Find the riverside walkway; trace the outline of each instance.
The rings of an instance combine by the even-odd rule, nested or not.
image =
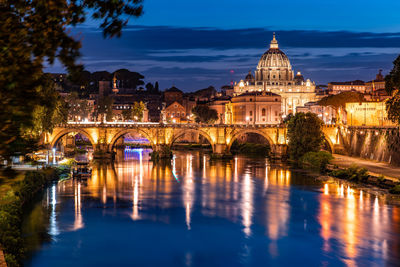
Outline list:
[[[334,159],[331,163],[343,167],[349,167],[354,164],[360,167],[366,168],[371,174],[378,175],[383,175],[387,178],[391,178],[396,180],[400,180],[400,167],[393,166],[387,163],[370,160],[354,157],[344,156],[346,155],[333,154]]]

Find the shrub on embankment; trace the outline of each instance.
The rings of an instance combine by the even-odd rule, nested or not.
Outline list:
[[[299,160],[299,166],[306,169],[310,169],[321,172],[325,172],[327,166],[333,158],[333,157],[329,152],[323,151],[320,151],[316,152],[308,152],[303,155]]]
[[[394,181],[390,179],[386,179],[383,175],[377,176],[372,175],[368,173],[367,169],[358,167],[359,166],[353,165],[348,168],[338,169],[333,170],[328,174],[331,176],[342,179],[371,185],[384,189],[388,189],[389,193],[394,194],[400,194],[400,183]]]
[[[68,168],[49,168],[38,171],[30,171],[26,172],[24,179],[13,186],[12,190],[8,191],[6,195],[1,199],[0,212],[0,247],[2,248],[8,267],[20,266],[24,255],[24,242],[21,236],[21,228],[24,209],[29,202],[50,183],[58,178],[59,176],[68,171]]]

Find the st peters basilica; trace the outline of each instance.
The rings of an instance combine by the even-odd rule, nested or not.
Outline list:
[[[290,62],[285,53],[279,49],[279,46],[274,33],[269,49],[262,55],[254,75],[250,72],[244,79],[234,85],[234,95],[238,96],[245,93],[254,92],[268,92],[277,94],[281,96],[281,115],[285,116],[291,113],[295,113],[298,106],[304,106],[305,103],[315,101],[316,99],[315,83],[303,77],[299,71],[295,76]]]

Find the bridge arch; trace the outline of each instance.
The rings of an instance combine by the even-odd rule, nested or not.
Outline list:
[[[108,145],[108,151],[110,152],[112,151],[117,140],[123,136],[129,133],[139,133],[144,135],[146,139],[150,142],[151,145],[154,149],[154,144],[152,134],[143,129],[137,128],[132,128],[130,129],[124,129],[116,133],[113,137]]]
[[[234,141],[244,134],[253,133],[257,134],[265,138],[269,144],[271,148],[275,143],[271,137],[266,133],[262,131],[255,129],[245,129],[237,132],[232,135],[229,141],[229,143],[227,143],[227,151],[230,151],[232,145]]]
[[[189,132],[196,133],[197,133],[205,138],[210,144],[213,148],[214,150],[214,145],[215,143],[211,137],[208,133],[202,130],[190,128],[189,129],[185,129],[179,130],[174,133],[174,135],[170,144],[170,146],[171,148],[176,141],[187,133]]]
[[[329,148],[331,153],[333,154],[334,152],[334,145],[329,137],[330,136],[326,136],[324,133],[324,141],[326,141],[326,145],[327,144]]]
[[[65,135],[71,133],[78,133],[88,138],[93,148],[95,147],[96,143],[93,138],[88,132],[83,129],[75,128],[66,128],[68,129],[64,129],[57,133],[52,139],[50,143],[50,148],[54,148],[60,138],[61,138]]]

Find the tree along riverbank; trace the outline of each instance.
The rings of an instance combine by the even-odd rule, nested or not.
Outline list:
[[[37,171],[29,171],[25,173],[23,179],[13,183],[11,187],[0,200],[0,247],[3,251],[8,267],[21,266],[25,253],[25,244],[21,232],[21,228],[24,214],[28,208],[30,203],[38,194],[42,193],[44,188],[52,182],[64,177],[68,176],[70,170],[68,166],[62,166],[55,168],[47,168]]]

